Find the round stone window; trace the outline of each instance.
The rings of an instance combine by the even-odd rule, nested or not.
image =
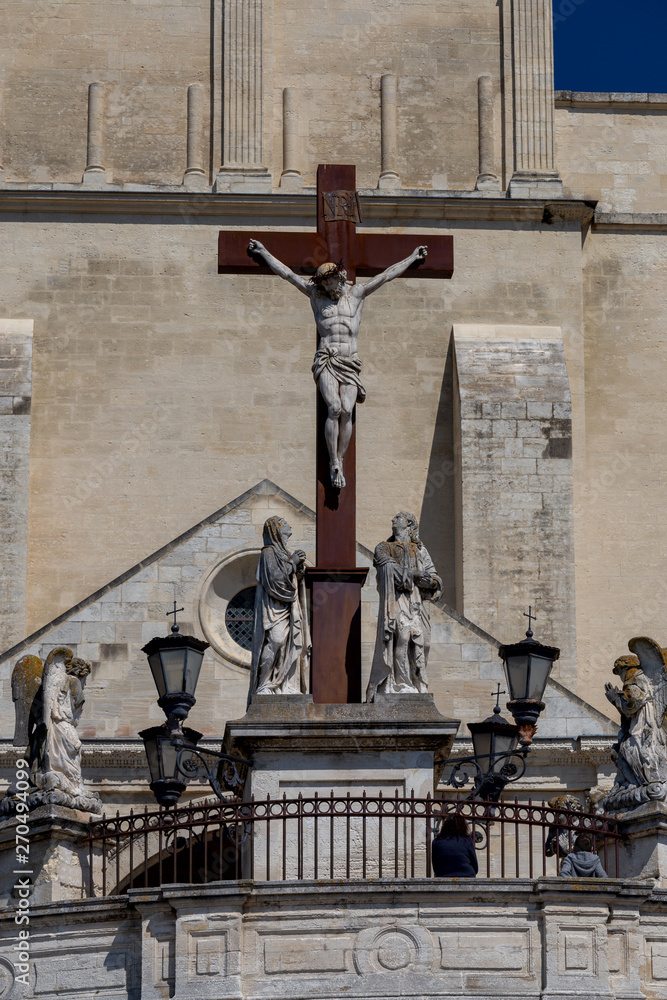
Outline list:
[[[225,614],[225,623],[230,636],[243,650],[252,650],[254,610],[256,587],[247,587],[240,591],[228,602]]]
[[[240,549],[230,553],[212,568],[202,581],[198,602],[199,618],[203,634],[214,650],[229,664],[248,669],[251,665],[253,619],[256,584],[255,577],[260,549]]]

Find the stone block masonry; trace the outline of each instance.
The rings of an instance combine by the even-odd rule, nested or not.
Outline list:
[[[3,649],[22,638],[25,630],[25,613],[28,529],[27,521],[28,505],[32,380],[32,344],[33,322],[27,319],[0,319],[0,541],[3,571],[0,581],[0,606],[4,609],[0,621],[0,645]]]
[[[569,383],[562,340],[542,338],[529,328],[513,328],[511,336],[485,339],[484,328],[454,327],[456,363],[455,418],[458,470],[457,511],[457,607],[464,615],[502,639],[515,641],[524,631],[523,613],[531,603],[538,613],[536,637],[561,647],[561,659],[556,665],[556,675],[569,685],[575,684],[574,545],[572,471],[572,426]]]

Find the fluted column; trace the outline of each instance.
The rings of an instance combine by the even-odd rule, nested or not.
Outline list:
[[[395,74],[384,74],[381,79],[381,171],[378,183],[378,188],[400,188],[401,182],[397,169],[397,86]]]
[[[499,186],[498,178],[494,170],[495,140],[494,106],[493,83],[491,77],[487,75],[483,75],[478,78],[478,175],[476,185],[476,190],[482,190],[499,191]]]
[[[509,189],[512,197],[562,197],[562,184],[555,165],[552,3],[548,0],[511,0],[512,18],[511,33],[514,105],[514,170]]]
[[[279,187],[289,191],[300,190],[303,185],[303,178],[299,168],[298,111],[298,93],[295,87],[288,87],[283,89],[283,168]]]
[[[97,184],[107,182],[104,160],[105,90],[102,82],[94,82],[89,85],[88,94],[87,143],[87,160],[83,178],[84,183],[92,183]]]
[[[271,179],[264,162],[263,133],[264,15],[264,0],[223,0],[223,80],[222,165],[214,186],[217,191],[263,191],[271,188]]]

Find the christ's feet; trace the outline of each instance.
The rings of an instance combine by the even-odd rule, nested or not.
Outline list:
[[[332,463],[330,466],[330,471],[331,483],[334,488],[339,489],[343,488],[346,484],[346,482],[342,472],[342,463]]]

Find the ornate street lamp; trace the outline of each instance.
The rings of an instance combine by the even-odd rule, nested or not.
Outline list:
[[[517,643],[500,646],[499,655],[503,660],[510,697],[507,707],[511,712],[519,730],[520,742],[524,745],[529,745],[537,729],[537,719],[545,707],[542,697],[554,662],[559,658],[560,651],[557,647],[545,646],[534,639],[531,625],[534,618],[531,606],[528,614],[524,615],[529,618],[529,627],[526,633],[526,638]]]
[[[171,627],[171,635],[151,639],[141,650],[147,655],[149,664],[158,693],[158,705],[166,712],[168,728],[175,733],[181,732],[183,723],[196,700],[195,693],[204,653],[210,644],[190,636],[180,635],[175,615],[184,608],[178,609],[174,600],[174,609],[168,615],[174,615],[174,623]]]
[[[508,782],[517,780],[525,773],[528,745],[517,749],[518,727],[500,716],[499,697],[502,692],[498,683],[493,714],[481,722],[467,724],[472,736],[474,754],[470,756],[450,759],[446,762],[454,766],[446,782],[456,788],[463,788],[471,776],[466,772],[472,768],[476,770],[473,787],[469,797],[486,801],[497,801]]]
[[[175,615],[184,608],[177,609],[175,600],[173,610],[166,614],[175,616],[170,635],[152,638],[141,650],[146,654],[158,694],[158,705],[165,711],[166,721],[162,726],[151,727],[139,733],[144,742],[151,778],[150,786],[160,806],[175,805],[190,779],[198,775],[200,767],[204,767],[210,785],[218,798],[224,801],[226,789],[236,793],[243,787],[246,771],[251,761],[196,747],[203,734],[192,729],[184,728],[183,724],[195,702],[195,692],[204,654],[209,644],[193,637],[180,635]],[[216,767],[209,766],[202,755],[216,758]],[[246,768],[239,771],[237,764]]]
[[[174,733],[164,724],[144,730],[139,733],[144,743],[151,779],[150,788],[160,806],[170,806],[176,803],[185,789],[188,781],[187,763],[203,734],[189,728],[181,728],[182,742],[178,743],[174,740]]]

